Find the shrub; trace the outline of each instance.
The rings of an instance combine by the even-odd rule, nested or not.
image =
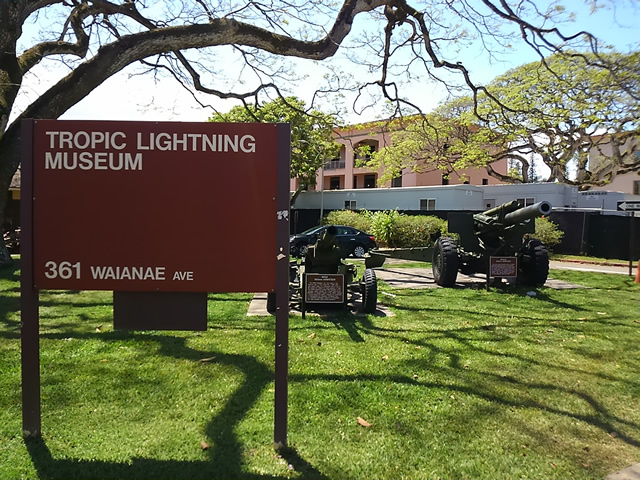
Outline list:
[[[433,246],[436,238],[446,231],[446,222],[438,217],[430,216],[403,216],[397,220],[394,230],[393,243],[393,247],[413,247],[424,246],[426,247]]]
[[[546,246],[550,248],[560,243],[564,235],[563,231],[559,229],[558,225],[548,219],[549,218],[540,217],[535,219],[535,233],[528,235],[528,237],[537,239],[543,242]]]
[[[396,222],[404,215],[396,211],[383,211],[371,212],[365,211],[363,216],[368,217],[370,224],[368,233],[372,234],[376,239],[378,246],[388,247],[393,246],[395,233],[394,229]]]
[[[350,226],[368,233],[370,233],[370,222],[369,218],[362,214],[349,210],[331,211],[325,218],[323,222],[325,224],[343,225]]]
[[[375,236],[379,247],[403,248],[427,246],[432,246],[437,237],[447,232],[447,226],[446,221],[434,216],[408,216],[395,211],[381,211],[373,212],[365,211],[358,213],[348,210],[330,212],[324,220],[324,224],[335,224],[351,226]]]

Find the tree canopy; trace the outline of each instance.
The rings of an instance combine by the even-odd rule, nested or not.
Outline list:
[[[611,182],[616,175],[640,170],[638,154],[640,135],[640,53],[611,53],[578,55],[568,51],[513,69],[495,79],[475,99],[464,97],[447,102],[426,117],[417,117],[411,122],[392,126],[392,144],[376,154],[369,165],[385,169],[382,181],[398,176],[403,169],[440,169],[448,173],[470,167],[485,167],[491,175],[505,182],[557,181],[586,188]],[[513,167],[506,172],[497,172],[490,164],[506,158]]]
[[[295,97],[279,98],[261,105],[235,106],[227,113],[214,113],[209,120],[215,122],[251,122],[274,123],[289,123],[291,128],[291,178],[299,178],[300,183],[299,188],[304,189],[308,186],[316,184],[316,173],[325,163],[338,155],[340,146],[333,138],[333,129],[336,124],[335,118],[318,110],[307,110],[304,101]]]
[[[0,216],[5,212],[9,184],[20,163],[20,119],[58,118],[109,78],[132,64],[140,65],[136,73],[149,74],[162,81],[174,80],[179,87],[218,98],[233,99],[242,104],[259,104],[268,92],[271,98],[288,95],[291,80],[306,80],[286,60],[299,59],[321,62],[344,50],[344,57],[369,69],[366,77],[349,79],[348,73],[328,78],[327,84],[314,97],[311,108],[320,96],[336,95],[348,88],[355,92],[357,103],[374,89],[399,109],[402,105],[417,107],[404,93],[403,86],[411,82],[439,84],[451,91],[465,87],[476,101],[484,91],[461,60],[461,52],[474,44],[491,59],[517,42],[530,47],[542,57],[569,48],[598,53],[601,44],[591,35],[579,29],[566,34],[557,27],[570,18],[570,12],[555,1],[543,7],[533,0],[434,0],[413,4],[408,0],[342,0],[338,2],[309,2],[305,0],[233,3],[216,0],[171,0],[164,2],[147,2],[140,0],[6,0],[0,2],[0,200]],[[41,64],[56,65],[57,77],[25,108],[18,100],[28,94],[25,84]],[[11,260],[5,248],[0,243],[0,264]]]

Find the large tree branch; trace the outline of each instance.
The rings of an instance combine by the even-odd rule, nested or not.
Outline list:
[[[316,41],[305,41],[274,33],[259,27],[226,18],[211,19],[209,23],[161,28],[125,36],[100,48],[94,57],[79,66],[31,104],[9,127],[2,138],[3,152],[11,152],[8,158],[3,158],[3,165],[8,171],[15,171],[19,163],[18,148],[20,118],[57,118],[96,88],[107,79],[127,66],[150,56],[188,49],[227,45],[239,45],[253,47],[276,55],[322,60],[334,55],[341,43],[350,32],[355,16],[383,5],[386,0],[346,0],[331,29],[325,37]]]
[[[331,31],[323,38],[317,41],[309,42],[274,33],[256,26],[225,18],[213,19],[210,23],[164,28],[126,36],[102,47],[94,57],[78,67],[27,108],[22,116],[29,118],[57,118],[111,76],[131,64],[153,55],[162,54],[192,48],[201,48],[231,44],[253,47],[274,54],[319,60],[325,59],[335,54],[340,44],[348,34],[352,26],[353,20],[357,14],[377,7],[383,4],[384,0],[348,0],[341,10]]]
[[[122,4],[116,4],[106,0],[95,0],[90,3],[83,2],[76,5],[68,16],[57,41],[42,42],[25,51],[19,58],[19,63],[23,74],[47,56],[58,55],[71,55],[82,58],[88,53],[90,35],[86,32],[89,30],[84,24],[84,20],[91,17],[96,18],[102,16],[104,25],[111,27],[108,17],[114,15],[120,15],[131,19],[143,26],[150,29],[155,29],[156,25],[138,11],[134,2],[126,2]],[[76,43],[63,40],[67,34],[70,27],[76,39]],[[118,38],[120,36],[116,29],[110,29]],[[59,2],[39,2],[45,5]]]

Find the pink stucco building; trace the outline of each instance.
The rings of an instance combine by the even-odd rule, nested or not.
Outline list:
[[[469,184],[474,185],[492,185],[502,183],[497,179],[489,175],[485,168],[470,168],[447,174],[438,169],[434,169],[418,173],[408,169],[403,170],[402,175],[383,185],[377,185],[380,172],[364,167],[356,166],[358,151],[359,147],[366,145],[373,151],[377,151],[388,145],[391,140],[391,134],[384,124],[378,123],[356,125],[344,128],[336,132],[336,140],[341,146],[339,157],[327,163],[325,167],[317,172],[315,190],[359,189],[363,188],[388,187],[398,187]],[[493,169],[500,173],[507,174],[507,159],[492,163]],[[291,179],[291,189],[295,190],[298,185],[298,179]]]

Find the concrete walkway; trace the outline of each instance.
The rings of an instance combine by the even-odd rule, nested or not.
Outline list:
[[[629,268],[628,264],[603,264],[584,262],[576,260],[576,261],[552,261],[550,263],[550,269],[571,270],[601,273],[629,275]],[[636,261],[632,267],[632,276],[635,276],[637,263]]]
[[[376,269],[377,278],[384,280],[389,286],[396,288],[407,288],[411,289],[424,288],[440,288],[435,282],[431,268],[395,268],[391,265],[387,268],[384,267]],[[466,275],[458,272],[455,288],[482,288],[486,283],[486,278],[485,274],[478,274]],[[563,289],[568,289],[587,288],[583,286],[549,278],[545,284],[546,287],[558,290]]]
[[[605,480],[640,480],[640,464],[636,464],[623,470],[619,471],[607,476]]]

